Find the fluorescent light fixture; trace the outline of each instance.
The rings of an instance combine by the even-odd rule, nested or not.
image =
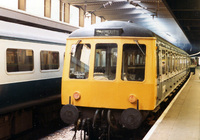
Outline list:
[[[136,3],[140,3],[142,1],[134,0],[127,0],[127,2],[132,3],[132,2]]]

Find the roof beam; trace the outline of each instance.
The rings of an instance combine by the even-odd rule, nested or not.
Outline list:
[[[187,11],[179,12],[175,11],[174,13],[176,17],[179,21],[180,18],[181,20],[186,19],[200,19],[200,11]]]
[[[173,12],[173,10],[182,9],[200,9],[200,1],[198,0],[165,0],[168,4]]]
[[[131,14],[121,15],[115,14],[117,15],[104,15],[105,18],[109,20],[114,20],[127,19],[127,22],[129,20],[143,18],[141,19],[146,18],[150,17],[151,16],[144,14],[145,15],[139,14]]]
[[[102,4],[96,5],[86,5],[87,12],[88,11],[92,11],[105,10],[109,10],[124,9],[131,8],[135,8],[135,6],[131,5],[130,4],[126,2],[122,2],[118,3],[115,2],[110,5],[103,6]]]
[[[192,7],[186,8],[182,7],[180,8],[176,8],[178,9],[174,8],[170,10],[174,12],[175,11],[196,11],[194,10],[199,11],[200,11],[200,7],[199,7],[192,9]]]
[[[113,15],[120,14],[122,16],[123,15],[138,14],[151,14],[151,12],[144,10],[133,8],[126,8],[128,9],[123,9],[109,10],[104,10],[96,11],[95,14],[98,15]]]
[[[200,25],[200,19],[196,19],[195,22],[194,22],[190,20],[179,20],[179,23],[184,27],[188,26],[193,27],[199,27]]]
[[[62,0],[62,2],[71,4],[72,5],[79,5],[94,4],[103,4],[109,2],[127,2],[127,0]]]

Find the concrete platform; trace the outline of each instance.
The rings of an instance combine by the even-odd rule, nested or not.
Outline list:
[[[196,74],[191,76],[190,78],[185,85],[166,109],[164,112],[157,121],[144,138],[143,140],[200,140],[200,78],[200,67],[196,67]]]

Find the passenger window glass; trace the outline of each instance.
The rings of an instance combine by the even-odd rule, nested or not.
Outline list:
[[[184,57],[184,68],[186,68],[186,57]]]
[[[144,44],[139,44],[139,46],[135,44],[124,44],[123,47],[122,70],[122,80],[127,81],[143,81],[145,77],[145,59],[146,47]],[[142,48],[142,52],[141,50]]]
[[[70,69],[70,73],[69,77],[72,79],[86,79],[88,78],[89,70],[90,55],[91,49],[91,45],[89,44],[77,44],[79,45],[74,44],[73,46],[72,44],[71,52]]]
[[[167,59],[167,67],[166,65],[167,69],[167,73],[170,72],[170,56],[169,52],[166,53]]]
[[[180,56],[178,54],[177,63],[177,69],[179,72],[180,68]]]
[[[168,55],[169,59],[169,72],[172,73],[172,69],[173,71],[172,66],[172,54],[171,51]]]
[[[177,69],[177,58],[178,60],[177,55],[176,53],[174,57],[175,57],[175,70],[174,70],[176,73]]]
[[[116,76],[116,72],[117,58],[117,44],[110,43],[112,44],[98,44],[96,45],[95,56],[94,76],[94,79],[99,80],[114,80]]]
[[[7,72],[13,72],[28,71],[32,71],[34,66],[33,65],[33,50],[17,49],[7,49]]]
[[[180,58],[180,70],[182,70],[182,55]]]
[[[175,54],[173,54],[172,57],[172,71],[176,72],[175,71],[175,64],[176,66],[175,59]]]
[[[54,70],[59,68],[59,52],[51,51],[41,51],[40,54],[40,58],[41,58],[40,60],[41,70]]]
[[[166,72],[166,63],[165,50],[162,50],[162,74],[165,74]]]

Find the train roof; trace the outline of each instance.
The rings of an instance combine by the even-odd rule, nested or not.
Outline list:
[[[121,21],[108,21],[104,22],[92,25],[91,26],[79,29],[71,33],[69,37],[84,37],[101,36],[127,36],[144,37],[155,37],[155,34],[149,30],[133,23]]]
[[[39,28],[33,27],[28,26],[14,23],[4,21],[0,21],[0,38],[1,38],[20,39],[32,41],[36,41],[49,43],[53,43],[65,45],[66,43],[66,39],[67,39],[69,35],[68,33],[64,33],[53,31],[48,30]]]

